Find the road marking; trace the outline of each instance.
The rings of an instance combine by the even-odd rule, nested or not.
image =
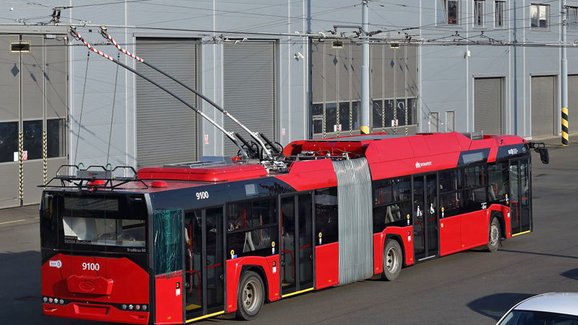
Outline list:
[[[3,225],[15,223],[22,222],[26,221],[26,219],[21,219],[17,220],[3,222],[0,222],[0,225]]]

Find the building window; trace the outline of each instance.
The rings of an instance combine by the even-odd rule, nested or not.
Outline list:
[[[0,122],[0,162],[10,162],[18,160],[18,122]]]
[[[446,132],[451,132],[455,131],[455,112],[453,111],[446,111]]]
[[[393,99],[379,99],[373,100],[373,119],[372,128],[383,128],[413,125],[416,117],[416,98],[398,98],[397,100]]]
[[[428,126],[429,132],[439,132],[439,113],[437,112],[430,112],[428,116],[429,118],[428,122]]]
[[[484,9],[485,1],[483,0],[474,0],[474,27],[484,27]]]
[[[459,0],[440,0],[439,4],[438,13],[438,23],[442,24],[459,25]]]
[[[530,8],[531,24],[531,29],[545,29],[549,28],[549,5],[539,4],[532,4]]]
[[[495,1],[495,14],[494,27],[497,28],[503,28],[504,26],[505,5],[505,1]]]
[[[574,30],[578,29],[578,7],[572,6],[567,6],[567,27]]]
[[[47,122],[47,158],[60,157],[64,157],[66,154],[66,119],[48,119]]]

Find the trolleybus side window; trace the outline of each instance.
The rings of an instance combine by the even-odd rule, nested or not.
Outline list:
[[[443,171],[439,173],[439,184],[440,202],[442,210],[441,217],[450,217],[461,213],[462,204],[463,204],[462,198],[462,194],[460,190],[460,177],[458,177],[458,170],[453,169],[449,170]]]
[[[156,274],[164,274],[176,271],[182,269],[183,235],[183,211],[179,209],[174,210],[155,210],[153,217],[153,234],[155,259],[155,268]]]
[[[464,180],[463,179],[464,187],[463,195],[464,201],[464,212],[469,212],[479,210],[487,206],[487,193],[486,180],[485,165],[477,165],[465,167],[463,172]]]
[[[251,252],[251,255],[258,255],[267,256],[271,254],[271,245],[273,241],[278,242],[277,211],[275,201],[273,198],[260,200],[232,203],[227,206],[227,240],[228,252],[233,251],[234,255],[241,256]]]
[[[490,202],[506,202],[506,196],[509,192],[509,165],[507,161],[503,161],[488,166],[489,184],[489,198]]]
[[[338,207],[337,188],[333,188],[317,190],[315,192],[315,228],[317,233],[321,233],[321,241],[315,241],[318,243],[325,244],[335,242],[338,240]]]
[[[374,186],[374,206],[373,210],[374,222],[374,232],[381,232],[386,226],[393,225],[397,225],[402,226],[406,224],[406,216],[411,213],[411,180],[408,176],[403,178],[392,179],[377,181]]]

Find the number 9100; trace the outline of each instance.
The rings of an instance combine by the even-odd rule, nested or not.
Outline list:
[[[84,271],[88,270],[89,271],[98,271],[100,270],[100,266],[99,263],[91,263],[83,262],[82,265],[82,270]]]

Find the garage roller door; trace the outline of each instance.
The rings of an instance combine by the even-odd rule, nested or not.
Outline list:
[[[195,112],[160,89],[141,78],[137,78],[137,166],[161,165],[169,163],[188,162],[197,160],[197,117]],[[189,39],[137,38],[137,53],[154,66],[174,77],[194,89],[198,88],[197,79],[198,45],[197,41]],[[185,100],[194,106],[198,106],[196,96],[187,90],[146,66],[141,64],[137,64],[137,70]]]
[[[476,132],[482,132],[485,134],[501,134],[504,132],[503,127],[503,108],[504,104],[503,87],[503,78],[476,78],[474,82],[474,126]]]
[[[264,133],[270,140],[275,140],[276,110],[276,88],[275,43],[268,41],[252,41],[254,42],[228,43],[224,44],[224,108],[250,129],[255,132]],[[235,124],[226,118],[224,125],[228,131],[240,132],[244,138],[249,139],[249,135],[244,132]],[[224,147],[225,156],[237,155],[238,148],[225,138]]]
[[[531,81],[532,119],[532,137],[546,137],[556,135],[556,131],[555,120],[556,122],[555,113],[560,110],[556,108],[556,77],[552,76],[542,76],[538,77],[532,77]]]

